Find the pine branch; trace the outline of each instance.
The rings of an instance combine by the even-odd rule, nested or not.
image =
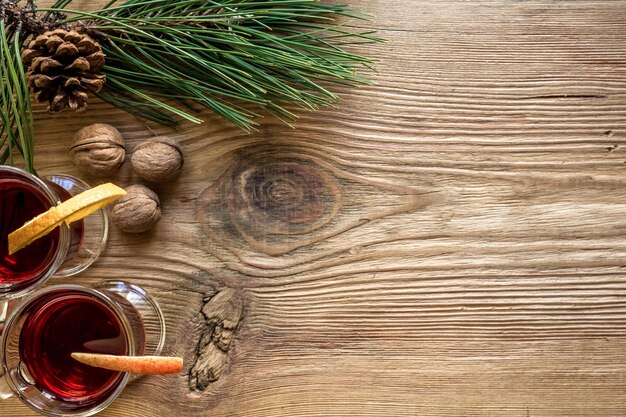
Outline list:
[[[355,86],[370,83],[361,70],[374,70],[375,61],[350,51],[351,46],[383,41],[370,30],[359,30],[348,26],[349,21],[368,19],[367,15],[340,5],[324,5],[314,0],[111,0],[104,8],[91,12],[72,10],[72,0],[56,0],[52,7],[36,9],[33,0],[0,0],[0,163],[13,162],[14,154],[20,153],[28,170],[33,171],[34,136],[30,84],[38,100],[48,101],[51,112],[67,107],[75,109],[86,104],[88,87],[102,99],[136,116],[162,124],[173,125],[182,120],[199,123],[198,110],[208,108],[244,130],[255,130],[260,116],[268,114],[287,124],[298,118],[294,108],[309,110],[332,105],[339,98],[333,91],[335,86]],[[89,63],[80,73],[61,57],[56,63],[59,72],[43,72],[42,57],[33,65],[34,57],[52,55],[57,58],[52,29],[64,36],[88,38],[92,48],[96,45],[99,61],[94,56],[75,58],[76,69]],[[22,49],[27,57],[22,63]],[[25,75],[25,64],[30,72]]]
[[[194,122],[202,121],[182,108],[180,102],[189,101],[211,109],[245,130],[254,129],[258,115],[250,106],[255,107],[288,123],[298,117],[285,107],[292,104],[310,111],[331,104],[339,98],[327,88],[333,84],[353,86],[369,82],[359,74],[359,68],[373,69],[374,60],[346,51],[347,46],[382,41],[369,31],[352,31],[342,23],[336,23],[336,18],[367,19],[365,15],[342,6],[322,5],[316,0],[236,0],[224,1],[190,0],[128,0],[119,5],[113,0],[105,8],[92,12],[63,9],[45,9],[56,13],[63,12],[70,16],[63,23],[80,22],[107,40],[101,43],[107,57],[107,64],[103,71],[108,80],[101,98],[119,107],[152,120],[163,120],[166,113]],[[179,102],[178,106],[165,98],[174,98]],[[72,0],[59,0],[66,5]]]
[[[7,15],[13,11],[6,9],[15,5],[7,2],[0,5],[0,117],[2,124],[0,131],[0,164],[13,163],[14,150],[18,151],[24,159],[26,169],[34,173],[34,136],[33,117],[30,100],[30,93],[20,56],[23,39],[22,29],[24,25],[24,21],[17,21],[7,24]]]

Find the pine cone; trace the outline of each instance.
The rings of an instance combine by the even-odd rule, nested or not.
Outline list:
[[[89,36],[72,30],[56,29],[41,34],[29,43],[28,47],[24,49],[21,56],[24,64],[27,68],[27,79],[37,101],[41,103],[49,102],[48,111],[57,113],[65,108],[81,111],[86,109],[87,104],[88,92],[97,93],[102,89],[106,76],[98,74],[104,65],[104,54],[99,44]]]

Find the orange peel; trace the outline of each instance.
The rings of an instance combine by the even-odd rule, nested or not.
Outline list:
[[[38,239],[45,236],[51,232],[57,227],[64,223],[68,225],[87,216],[111,203],[126,194],[125,190],[111,183],[106,183],[85,191],[75,196],[56,206],[51,207],[48,211],[37,216],[9,234],[8,238],[9,248],[9,256]]]
[[[151,356],[126,356],[103,354],[73,352],[70,357],[84,364],[95,367],[116,371],[147,375],[160,375],[178,373],[183,369],[183,359],[179,357]]]

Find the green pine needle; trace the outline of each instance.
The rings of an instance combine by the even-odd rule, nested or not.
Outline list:
[[[8,163],[13,164],[14,150],[18,151],[24,160],[26,169],[30,172],[34,172],[34,136],[33,117],[30,100],[29,90],[20,56],[22,40],[22,35],[19,27],[7,27],[5,21],[0,19],[0,72],[0,119],[2,123],[0,130],[0,148],[2,152],[0,156],[0,164]]]
[[[57,0],[52,7],[37,9],[42,21],[79,27],[97,37],[106,56],[106,64],[102,72],[108,79],[98,97],[136,116],[162,124],[173,125],[182,120],[199,123],[203,120],[193,114],[201,107],[210,109],[244,130],[254,130],[262,114],[270,114],[288,125],[297,118],[294,106],[310,111],[333,104],[338,99],[333,86],[353,86],[370,83],[361,70],[375,70],[373,59],[350,52],[351,46],[383,41],[370,30],[360,30],[347,26],[352,19],[368,19],[366,14],[338,5],[325,5],[316,0],[113,0],[102,9],[90,12],[71,9],[72,0]],[[33,121],[28,88],[19,50],[33,33],[22,34],[19,25],[0,16],[0,146],[0,163],[11,162],[15,151],[21,153],[29,170],[33,171]],[[17,0],[0,0],[0,13],[4,5],[15,4]]]
[[[353,86],[369,82],[359,74],[359,69],[373,69],[374,60],[350,52],[344,48],[357,44],[381,42],[371,30],[355,31],[346,26],[345,19],[367,19],[366,15],[342,6],[323,5],[317,0],[131,0],[124,2],[112,1],[105,7],[92,13],[65,8],[72,0],[64,0],[62,11],[69,15],[64,23],[83,22],[93,30],[105,34],[109,41],[101,44],[108,60],[103,72],[108,77],[104,93],[100,97],[134,114],[141,113],[151,120],[160,120],[168,113],[176,118],[197,122],[202,121],[171,100],[190,101],[211,109],[244,130],[253,130],[257,124],[255,107],[288,123],[298,117],[286,107],[292,105],[311,110],[330,105],[339,98],[330,90],[331,84]],[[118,99],[120,90],[124,90],[124,100]],[[59,12],[61,8],[41,9]]]

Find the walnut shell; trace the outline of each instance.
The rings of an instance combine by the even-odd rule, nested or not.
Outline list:
[[[113,224],[120,230],[127,233],[139,233],[147,231],[161,219],[160,201],[156,193],[147,187],[142,185],[132,185],[124,189],[127,191],[127,195],[121,198],[114,203],[110,210],[110,217]]]
[[[71,158],[74,164],[88,173],[95,176],[110,176],[115,174],[124,161],[125,155],[125,143],[124,139],[118,130],[107,124],[97,123],[80,129],[74,136],[74,143],[69,152]]]
[[[149,139],[139,144],[135,149],[131,157],[131,162],[134,169],[138,176],[148,181],[158,183],[171,181],[177,178],[181,172],[184,160],[181,146],[174,140],[168,137],[161,136]]]

